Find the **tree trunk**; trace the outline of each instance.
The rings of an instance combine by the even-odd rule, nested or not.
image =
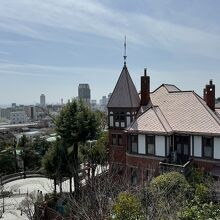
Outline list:
[[[74,189],[76,198],[79,197],[79,193],[80,183],[78,171],[78,144],[76,143],[74,143],[73,156],[73,169],[74,173],[73,171],[74,183]]]
[[[92,173],[91,182],[93,188],[95,175],[96,166],[92,165]]]
[[[23,160],[23,170],[24,174],[23,172],[24,178],[25,180],[26,176],[26,162],[27,161]]]
[[[54,178],[54,194],[56,194],[56,178]]]
[[[69,179],[70,189],[70,193],[72,193],[72,176],[70,176]]]
[[[18,172],[18,168],[17,159],[16,147],[16,143],[14,141],[14,146],[13,144],[14,150],[15,163],[15,167],[16,173]]]
[[[92,165],[92,179],[94,179],[95,175],[96,166]]]
[[[87,172],[88,178],[88,183],[90,180],[90,166],[88,166],[88,174]]]
[[[62,192],[62,179],[61,177],[59,181],[60,185],[60,195]]]

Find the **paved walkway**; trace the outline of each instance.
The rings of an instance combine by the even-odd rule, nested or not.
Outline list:
[[[35,200],[32,203],[36,201],[37,197],[38,190],[42,191],[43,196],[47,193],[52,193],[54,188],[53,185],[53,180],[47,178],[37,177],[34,178],[20,179],[4,184],[4,191],[8,191],[12,193],[10,197],[8,197],[4,198],[5,208],[5,212],[0,219],[9,220],[25,220],[29,219],[27,218],[24,213],[21,217],[21,206],[27,198],[27,194]],[[63,192],[69,192],[70,187],[69,186],[69,180],[67,180],[62,183]],[[96,175],[97,175],[109,168],[104,169],[99,166],[96,170]],[[3,203],[3,199],[1,197],[0,200],[0,217],[1,215],[2,207]],[[59,186],[57,186],[57,192],[59,192]],[[82,179],[82,183],[86,182]],[[74,187],[73,185],[73,189],[74,191]],[[33,206],[32,204],[32,208],[33,210]]]
[[[30,195],[36,200],[38,190],[42,191],[43,194],[50,193],[53,191],[53,181],[49,179],[45,178],[30,178],[26,179],[23,179],[10,182],[4,185],[4,191],[9,191],[13,194],[9,197],[4,198],[4,203],[5,213],[3,214],[1,219],[10,220],[18,220],[25,219],[23,220],[29,219],[23,213],[21,217],[21,211],[20,211],[22,203],[24,203],[25,198],[27,198],[27,193],[30,197]],[[3,198],[0,198],[0,213],[2,212],[3,204]]]

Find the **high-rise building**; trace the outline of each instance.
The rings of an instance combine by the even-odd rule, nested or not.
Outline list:
[[[40,99],[40,105],[44,107],[45,107],[46,103],[46,99],[44,94],[41,94]]]
[[[97,102],[97,100],[91,100],[90,105],[91,109],[94,110],[98,109]]]
[[[35,106],[30,106],[30,117],[33,121],[35,119],[36,115],[36,113]]]
[[[86,104],[90,105],[90,89],[89,84],[79,84],[78,89],[78,98],[85,102]]]
[[[16,108],[16,103],[12,103],[12,108]]]

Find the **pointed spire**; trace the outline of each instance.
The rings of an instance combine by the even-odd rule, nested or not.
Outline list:
[[[137,91],[135,86],[133,82],[126,66],[124,66],[112,94],[107,106],[109,107],[107,108],[139,108],[140,104],[140,99]]]
[[[126,65],[126,57],[127,59],[126,50],[126,35],[125,35],[124,48],[124,57],[123,55],[124,59],[124,65]]]

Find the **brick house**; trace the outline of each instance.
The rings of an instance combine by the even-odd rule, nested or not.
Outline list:
[[[215,86],[211,80],[204,90],[204,100],[193,91],[182,91],[174,85],[163,84],[150,93],[150,78],[144,70],[144,76],[141,76],[141,91],[139,95],[131,78],[125,62],[121,73],[108,104],[108,119],[110,150],[110,167],[121,175],[125,173],[132,184],[140,183],[150,178],[154,175],[172,170],[176,170],[187,175],[189,171],[189,167],[194,164],[215,176],[220,176],[220,109],[215,109]]]

